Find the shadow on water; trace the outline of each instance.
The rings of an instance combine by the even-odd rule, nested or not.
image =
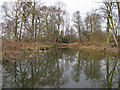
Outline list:
[[[120,88],[120,77],[118,77],[120,70],[120,63],[119,59],[120,60],[118,56],[114,57],[104,53],[100,53],[95,51],[91,52],[88,52],[84,50],[76,51],[78,50],[65,48],[63,49],[58,49],[49,51],[46,53],[42,53],[44,54],[39,53],[31,60],[32,59],[28,59],[24,61],[22,61],[11,63],[4,65],[3,66],[3,81],[2,79],[3,88],[46,88],[50,87],[59,88],[88,88],[86,87],[92,88],[96,88],[94,87],[101,88]]]

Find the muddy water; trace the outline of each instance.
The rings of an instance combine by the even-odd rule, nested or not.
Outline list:
[[[12,63],[4,64],[2,68],[3,68],[3,72],[2,87],[5,88],[116,88],[120,87],[120,79],[119,81],[118,76],[119,64],[118,66],[119,60],[117,56],[111,56],[107,54],[100,52],[101,53],[94,51],[95,52],[90,52],[83,50],[66,49],[68,48],[64,49],[60,49],[48,51],[47,53],[37,54],[34,58],[25,60],[26,61],[21,61]]]

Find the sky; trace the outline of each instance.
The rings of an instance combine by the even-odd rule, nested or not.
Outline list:
[[[101,4],[96,2],[100,2],[103,0],[41,0],[42,2],[46,2],[47,5],[54,5],[54,3],[58,1],[62,1],[65,5],[65,9],[70,13],[71,16],[75,11],[80,11],[82,15],[86,14],[86,12],[88,12],[92,10],[93,9],[95,9],[99,7],[100,5]],[[6,2],[11,1],[16,1],[14,0],[0,0],[0,6],[4,3],[2,2],[8,1]]]
[[[63,1],[61,2],[65,3],[66,10],[70,12],[68,13],[72,13],[76,11],[80,11],[83,15],[84,14],[87,12],[93,10],[91,9],[95,9],[99,7],[100,5],[100,3],[96,3],[102,0],[97,0],[97,2],[94,0],[43,0],[49,4],[54,4],[54,2],[59,1]]]
[[[72,18],[72,14],[76,11],[80,11],[81,15],[81,16],[85,17],[85,16],[87,12],[91,12],[91,11],[100,7],[102,3],[96,3],[99,2],[103,1],[101,0],[44,0],[42,1],[46,2],[47,5],[54,5],[54,3],[58,1],[62,1],[65,5],[65,8],[68,12],[69,13],[69,17]]]

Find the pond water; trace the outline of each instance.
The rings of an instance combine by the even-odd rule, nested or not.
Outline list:
[[[46,53],[39,53],[32,59],[28,59],[24,61],[15,62],[13,63],[3,64],[3,72],[2,87],[5,88],[120,88],[120,79],[118,79],[118,70],[120,69],[118,64],[118,60],[120,62],[117,56],[111,56],[102,52],[98,53],[100,52],[95,51],[89,52],[85,50],[79,50],[64,48],[66,49],[61,49],[51,50]]]

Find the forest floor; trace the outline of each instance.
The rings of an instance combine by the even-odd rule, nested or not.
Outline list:
[[[109,53],[110,54],[118,55],[119,54],[120,56],[120,48],[118,49],[117,47],[109,45],[109,46],[105,44],[93,44],[89,43],[87,44],[71,43],[67,44],[63,43],[59,43],[57,46],[53,45],[49,45],[40,43],[36,43],[22,42],[3,42],[2,45],[2,60],[5,62],[13,61],[12,62],[16,60],[23,60],[27,58],[32,58],[37,52],[44,53],[48,51],[46,50],[57,48],[61,48],[66,47],[70,48],[85,49],[96,50]]]

